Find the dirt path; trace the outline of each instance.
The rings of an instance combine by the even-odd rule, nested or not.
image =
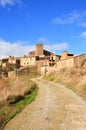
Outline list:
[[[19,114],[7,124],[4,130],[86,130],[86,104],[81,98],[77,96],[70,90],[69,90],[62,85],[47,81],[46,81],[39,79],[34,79],[34,81],[38,84],[40,89],[39,92],[39,93],[36,99],[32,104],[28,106]]]

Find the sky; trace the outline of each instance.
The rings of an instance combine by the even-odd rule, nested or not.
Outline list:
[[[57,54],[61,54],[64,50],[66,50],[70,53],[72,53],[76,55],[79,54],[86,53],[86,1],[84,0],[71,0],[73,1],[67,0],[0,0],[0,59],[10,55],[15,56],[19,56],[28,55],[29,51],[31,51],[35,49],[35,44],[40,43],[44,44],[44,48],[49,51],[51,51],[51,50]]]

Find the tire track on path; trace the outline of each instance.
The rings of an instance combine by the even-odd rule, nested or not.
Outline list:
[[[83,100],[70,90],[68,89],[63,85],[54,83],[49,81],[45,81],[41,79],[33,79],[33,81],[37,83],[39,86],[39,93],[36,99],[33,103],[28,106],[20,113],[5,126],[4,130],[86,130],[86,102],[83,101]]]

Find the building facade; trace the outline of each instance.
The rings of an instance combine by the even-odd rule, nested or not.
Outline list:
[[[54,71],[65,68],[79,67],[84,64],[85,61],[86,63],[86,54],[82,54],[77,56],[73,56],[75,55],[69,53],[66,51],[62,52],[61,56],[59,55],[57,55],[44,49],[44,48],[43,44],[39,43],[38,44],[37,43],[34,51],[30,51],[28,56],[20,57],[16,57],[16,58],[12,56],[10,56],[7,58],[2,59],[1,61],[1,65],[4,67],[5,67],[9,64],[8,63],[13,65],[17,68],[22,67],[31,67],[36,66],[38,71],[39,72],[43,74],[46,74],[50,72],[50,71]]]

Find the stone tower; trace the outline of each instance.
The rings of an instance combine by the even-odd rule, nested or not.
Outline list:
[[[43,55],[43,44],[38,43],[37,45],[36,43],[36,48],[35,55],[38,56]]]
[[[61,56],[61,60],[67,59],[68,52],[65,50],[62,54]]]

